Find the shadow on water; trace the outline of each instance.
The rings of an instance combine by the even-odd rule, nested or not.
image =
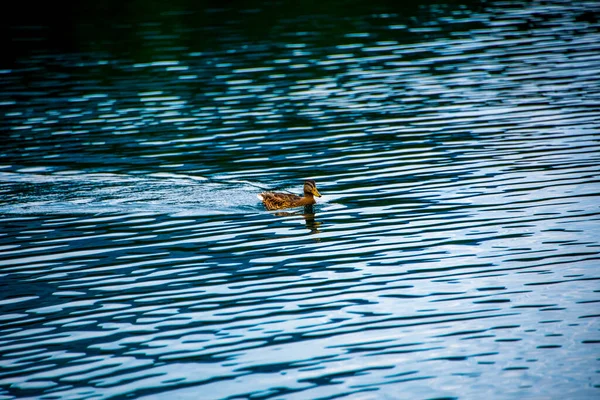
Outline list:
[[[316,214],[315,212],[316,206],[312,205],[307,205],[303,207],[303,211],[292,212],[284,211],[275,212],[274,215],[281,217],[297,216],[301,215],[305,222],[306,227],[310,232],[312,234],[320,233],[319,227],[321,226],[321,222],[315,219]]]

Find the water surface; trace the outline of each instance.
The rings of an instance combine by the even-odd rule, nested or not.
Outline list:
[[[0,397],[53,399],[138,398],[366,399],[596,398],[600,388],[599,366],[600,152],[600,6],[586,1],[424,3],[399,7],[384,3],[341,2],[293,7],[278,3],[254,1],[230,7],[178,3],[117,10],[117,6],[77,5],[69,15],[50,10],[51,20],[16,18],[7,25],[11,46],[0,71],[0,125],[4,139],[0,148]],[[299,192],[305,178],[315,179],[323,196],[311,214],[301,208],[269,213],[255,196],[266,188]]]

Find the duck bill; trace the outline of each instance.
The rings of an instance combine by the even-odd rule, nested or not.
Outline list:
[[[321,197],[321,195],[316,188],[314,188],[313,195],[318,196],[316,197]]]

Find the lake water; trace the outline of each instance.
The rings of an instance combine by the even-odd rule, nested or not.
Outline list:
[[[5,21],[3,63],[0,72],[0,285],[0,399],[165,399],[440,399],[444,398],[587,399],[600,397],[600,21],[600,4],[592,1],[486,1],[401,3],[347,1],[288,3],[259,1],[201,4],[182,1],[122,4],[116,1],[74,5],[67,11],[48,4],[30,21],[24,5],[16,18]],[[315,179],[322,196],[313,210],[266,211],[255,195],[267,188],[299,192],[306,178]]]

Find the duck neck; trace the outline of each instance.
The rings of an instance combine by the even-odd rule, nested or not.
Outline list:
[[[304,196],[301,201],[301,204],[307,205],[315,203],[314,196],[313,194],[308,192],[304,192]]]

